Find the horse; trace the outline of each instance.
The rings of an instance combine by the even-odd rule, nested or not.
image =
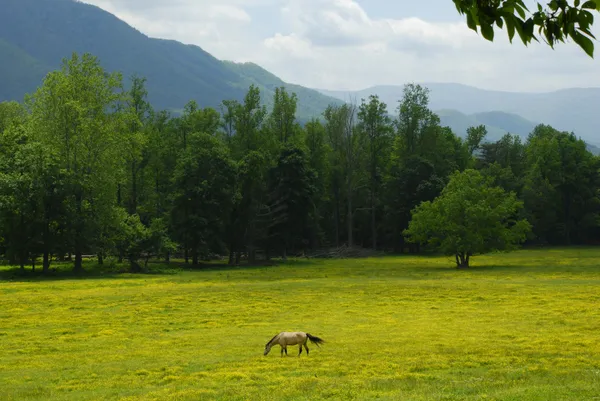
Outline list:
[[[287,357],[287,345],[299,345],[299,349],[298,358],[301,354],[303,345],[306,350],[307,357],[309,354],[309,349],[307,345],[308,340],[320,347],[320,344],[326,342],[322,339],[305,332],[280,332],[267,342],[265,346],[264,355],[266,356],[274,345],[279,344],[281,347],[281,355],[283,358],[283,352]]]

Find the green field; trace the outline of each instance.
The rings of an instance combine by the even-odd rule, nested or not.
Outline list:
[[[84,278],[15,279],[0,281],[0,400],[288,400],[348,399],[366,400],[600,400],[600,249],[526,251],[474,258],[471,271],[456,271],[451,258],[393,257],[353,260],[296,261],[272,267],[234,269],[218,268],[162,274],[97,276]],[[264,345],[273,335],[282,330],[304,330],[328,342],[319,348],[309,342],[310,354],[297,357],[297,346],[289,348],[289,357],[280,358],[278,345],[267,357],[263,356]]]

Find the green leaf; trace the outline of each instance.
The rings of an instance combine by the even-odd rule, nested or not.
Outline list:
[[[485,24],[481,24],[481,30],[482,36],[486,39],[490,41],[493,41],[494,37],[494,33],[493,26],[491,25]]]
[[[512,41],[514,37],[515,31],[515,27],[514,22],[512,18],[505,18],[507,17],[504,18],[506,25],[507,31],[510,43],[512,43]]]
[[[571,36],[576,43],[592,58],[593,58],[594,46],[592,40],[587,37],[579,32],[575,31]]]
[[[476,32],[477,32],[477,27],[474,19],[471,13],[467,13],[467,23],[468,27]]]
[[[587,29],[583,28],[579,28],[579,32],[580,31],[584,33],[590,37],[594,39],[596,39],[594,35]]]
[[[587,0],[581,7],[581,8],[586,9],[595,9],[599,11],[600,11],[600,1],[594,0]]]

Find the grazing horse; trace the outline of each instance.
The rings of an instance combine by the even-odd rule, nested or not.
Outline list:
[[[307,345],[308,340],[320,347],[320,343],[326,342],[320,338],[304,332],[281,332],[266,343],[264,353],[265,357],[269,353],[272,347],[278,343],[281,347],[281,355],[283,358],[283,353],[287,354],[287,345],[299,345],[299,357],[302,352],[302,347],[305,346],[307,357],[309,353],[309,349]]]

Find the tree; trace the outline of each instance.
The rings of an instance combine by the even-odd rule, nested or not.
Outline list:
[[[311,217],[313,195],[315,191],[315,175],[313,170],[309,167],[307,157],[302,149],[292,144],[286,144],[282,149],[277,164],[269,172],[271,201],[268,207],[269,211],[267,215],[270,221],[269,226],[272,236],[278,237],[278,241],[273,241],[278,247],[283,249],[283,257],[287,259],[287,252],[291,249],[297,249],[296,245],[304,239],[304,235],[308,230],[307,220]]]
[[[534,231],[538,239],[555,244],[564,244],[581,243],[587,239],[589,231],[595,230],[598,226],[599,201],[596,192],[600,183],[599,168],[599,159],[589,152],[584,141],[577,138],[571,133],[558,131],[548,125],[538,125],[531,134],[526,145],[525,151],[528,169],[524,182],[523,199],[530,218],[535,227]]]
[[[480,125],[476,127],[469,127],[467,130],[467,137],[465,143],[468,152],[470,156],[477,150],[479,150],[482,142],[487,135],[487,130],[485,125]]]
[[[494,24],[501,30],[505,25],[511,43],[516,31],[525,46],[533,40],[538,41],[534,31],[538,26],[538,34],[542,35],[547,44],[552,48],[558,42],[564,42],[569,37],[593,59],[594,45],[590,38],[595,39],[590,29],[594,21],[594,16],[590,10],[600,11],[600,0],[577,0],[573,2],[565,0],[550,0],[544,8],[540,2],[536,2],[537,11],[531,13],[525,5],[524,0],[453,0],[459,14],[466,15],[467,26],[476,32],[479,27],[484,38],[490,41],[494,41]]]
[[[148,157],[146,149],[148,140],[147,135],[144,129],[151,111],[151,107],[146,98],[148,93],[145,87],[146,79],[132,76],[132,87],[127,94],[125,115],[127,119],[128,131],[123,139],[125,151],[126,179],[128,182],[129,191],[126,202],[128,213],[132,215],[137,214],[137,210],[143,188],[140,188],[140,176],[148,161]],[[122,199],[122,195],[119,191],[119,198]]]
[[[359,125],[362,132],[366,135],[368,143],[368,167],[370,179],[369,180],[369,206],[371,214],[371,240],[373,249],[377,249],[377,211],[380,201],[380,196],[384,166],[385,161],[388,159],[393,129],[387,110],[387,106],[384,102],[380,101],[377,95],[370,95],[368,103],[363,99],[358,112]]]
[[[311,215],[309,240],[313,248],[325,242],[327,228],[325,222],[331,221],[325,218],[328,213],[326,207],[330,198],[329,190],[330,166],[330,154],[331,148],[328,146],[325,128],[318,119],[313,119],[305,125],[305,143],[308,154],[309,165],[315,174],[315,190],[313,197],[314,213]]]
[[[188,147],[178,161],[173,178],[176,192],[174,196],[173,207],[171,214],[175,229],[185,248],[191,251],[194,265],[198,264],[199,257],[211,251],[219,251],[224,248],[221,243],[228,217],[230,216],[234,196],[233,191],[235,173],[233,161],[225,144],[208,134],[202,133],[194,133],[189,135]]]
[[[27,102],[32,114],[31,132],[33,139],[40,142],[47,152],[51,153],[60,160],[60,167],[64,172],[66,193],[63,201],[68,212],[66,231],[69,239],[69,247],[75,255],[74,270],[82,270],[82,256],[85,251],[93,251],[106,216],[112,213],[111,208],[116,206],[117,183],[123,167],[123,150],[120,133],[125,130],[122,115],[117,111],[122,100],[122,78],[120,74],[104,72],[97,58],[87,53],[80,57],[75,52],[71,58],[63,61],[62,68],[47,75],[43,84]]]
[[[266,201],[266,174],[271,164],[275,141],[273,137],[268,135],[270,130],[265,129],[266,109],[261,103],[260,90],[255,85],[251,85],[244,99],[243,103],[231,102],[226,103],[227,113],[223,118],[229,144],[233,158],[237,162],[235,184],[235,201],[226,232],[230,253],[229,263],[238,263],[243,249],[247,249],[249,262],[254,262],[256,242],[265,234],[263,228],[258,226],[258,215]],[[230,132],[234,137],[229,137]]]
[[[294,135],[297,129],[296,118],[297,103],[298,101],[296,93],[289,94],[284,87],[276,87],[273,100],[273,108],[268,121],[268,126],[275,135],[280,143],[284,143],[291,139]]]
[[[502,188],[491,185],[491,181],[476,170],[469,169],[462,172],[455,172],[440,196],[433,201],[423,202],[412,211],[412,219],[404,233],[410,242],[427,243],[436,247],[447,255],[455,255],[457,268],[468,268],[471,256],[487,253],[492,251],[511,250],[524,241],[532,227],[527,220],[518,218],[518,212],[523,208],[523,202],[518,200],[514,193],[506,193]]]
[[[396,250],[403,249],[402,243],[405,239],[401,234],[408,225],[411,210],[421,202],[434,199],[442,190],[450,173],[458,169],[462,169],[466,163],[466,147],[448,127],[441,127],[439,117],[429,109],[429,90],[417,84],[408,84],[404,86],[403,96],[397,108],[398,116],[395,122],[397,130],[392,149],[384,184],[386,197],[386,217],[387,233]],[[411,249],[418,250],[418,244]]]
[[[346,199],[347,246],[353,247],[354,216],[356,207],[353,202],[357,190],[360,186],[362,159],[363,153],[361,139],[356,126],[356,120],[357,108],[355,104],[346,104],[340,105],[329,105],[325,111],[326,129],[334,160],[338,167],[333,174],[336,206],[336,242],[339,238],[340,199],[341,188],[345,188]]]

